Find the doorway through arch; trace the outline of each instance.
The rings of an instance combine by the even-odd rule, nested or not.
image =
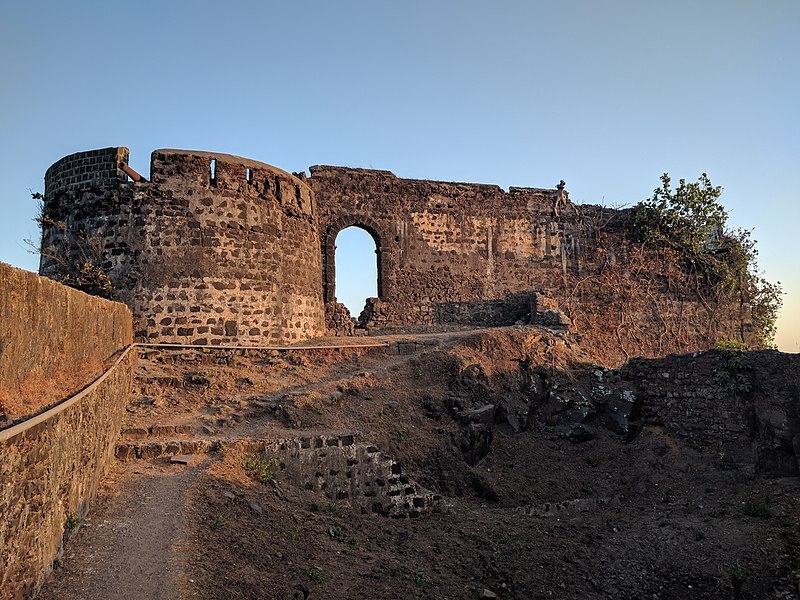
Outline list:
[[[352,318],[358,319],[367,304],[369,298],[381,297],[380,272],[380,240],[376,233],[365,226],[355,224],[340,229],[333,234],[332,251],[326,252],[329,258],[333,258],[333,269],[326,269],[326,299],[331,298],[347,307]]]

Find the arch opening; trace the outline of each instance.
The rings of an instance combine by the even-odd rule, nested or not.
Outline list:
[[[370,298],[380,297],[380,242],[377,235],[360,225],[352,225],[342,229],[334,236],[335,266],[334,276],[328,282],[330,295],[338,302],[345,305],[348,309],[352,318],[357,319],[365,309]],[[359,321],[358,325],[364,325]]]

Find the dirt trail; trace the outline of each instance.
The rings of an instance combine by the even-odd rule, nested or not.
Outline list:
[[[401,354],[370,351],[362,354],[287,354],[273,363],[254,356],[236,356],[227,365],[225,359],[210,362],[209,357],[190,350],[161,350],[144,352],[140,355],[137,375],[138,387],[134,391],[126,418],[127,440],[147,439],[172,439],[176,435],[171,431],[146,432],[152,425],[162,425],[188,427],[193,438],[239,438],[244,436],[293,435],[295,431],[287,431],[285,423],[276,422],[273,413],[263,410],[267,406],[280,404],[284,398],[291,398],[290,403],[300,408],[309,398],[336,395],[352,378],[369,379],[387,379],[391,371],[398,369],[427,352],[444,349],[476,333],[472,330],[427,334],[382,336],[369,339],[374,343],[400,344],[405,346]],[[185,384],[185,375],[194,369],[208,383],[199,385]],[[212,428],[211,433],[202,431],[204,423]],[[330,337],[325,343],[345,341]],[[237,412],[235,420],[227,418],[231,412]]]
[[[199,471],[198,467],[170,464],[154,465],[140,462],[121,465],[104,481],[103,488],[90,516],[67,543],[65,555],[61,560],[62,568],[55,569],[38,598],[46,600],[96,600],[112,598],[120,600],[173,600],[179,598],[180,578],[184,557],[176,553],[175,544],[180,540],[186,494]]]
[[[172,600],[180,598],[185,579],[186,556],[179,550],[187,541],[183,520],[186,516],[187,494],[204,468],[193,459],[194,466],[174,464],[159,459],[151,462],[139,461],[118,464],[105,479],[89,516],[66,543],[64,555],[38,596],[44,600],[103,600],[111,598],[121,600]],[[265,399],[330,387],[332,383],[357,373],[383,371],[405,363],[419,352],[415,351],[405,355],[378,355],[332,365],[327,375],[305,383],[287,382],[273,393],[264,395]],[[226,433],[237,436],[246,435],[268,436],[283,428],[259,419],[254,423],[244,423]],[[420,350],[450,343],[465,336],[468,332],[456,332],[443,335],[416,338]],[[139,374],[141,378],[151,368],[162,372],[163,367],[141,360]],[[188,415],[176,406],[170,412],[172,420],[186,419]],[[189,397],[185,390],[179,390],[180,396]],[[405,341],[411,336],[397,336]]]

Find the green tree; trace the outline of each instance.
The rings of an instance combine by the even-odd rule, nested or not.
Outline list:
[[[783,303],[781,282],[772,283],[765,278],[758,265],[758,256],[757,241],[752,238],[752,230],[738,229],[726,234],[726,242],[727,252],[724,265],[728,269],[727,280],[735,282],[731,286],[734,291],[741,290],[751,306],[754,339],[753,346],[757,348],[774,348],[777,318]]]
[[[757,348],[773,348],[777,318],[782,304],[781,282],[771,283],[762,276],[757,263],[758,251],[751,231],[740,229],[732,231],[726,229],[728,213],[719,201],[722,191],[721,187],[713,185],[705,172],[694,184],[681,179],[677,188],[672,189],[670,176],[665,172],[661,177],[661,186],[655,189],[652,196],[634,207],[634,236],[642,243],[668,246],[677,250],[684,259],[688,270],[697,275],[716,297],[729,297],[738,292],[751,307],[753,326],[753,345]]]
[[[683,179],[679,179],[679,185],[674,191],[671,187],[671,179],[667,172],[661,175],[662,185],[654,190],[653,196],[637,205],[635,215],[635,228],[642,241],[668,244],[692,255],[698,254],[709,247],[713,247],[725,227],[728,216],[726,210],[718,201],[723,189],[718,186],[713,186],[704,172],[696,183],[688,183]]]

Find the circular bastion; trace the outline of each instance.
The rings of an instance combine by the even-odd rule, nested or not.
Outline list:
[[[152,152],[150,181],[139,178],[127,166],[127,148],[110,148],[74,154],[60,160],[47,170],[40,273],[60,280],[88,261],[110,277],[116,298],[133,308],[136,340],[170,343],[244,345],[280,345],[325,334],[320,245],[314,208],[314,194],[305,181],[272,166],[252,160],[219,153],[163,149]]]

